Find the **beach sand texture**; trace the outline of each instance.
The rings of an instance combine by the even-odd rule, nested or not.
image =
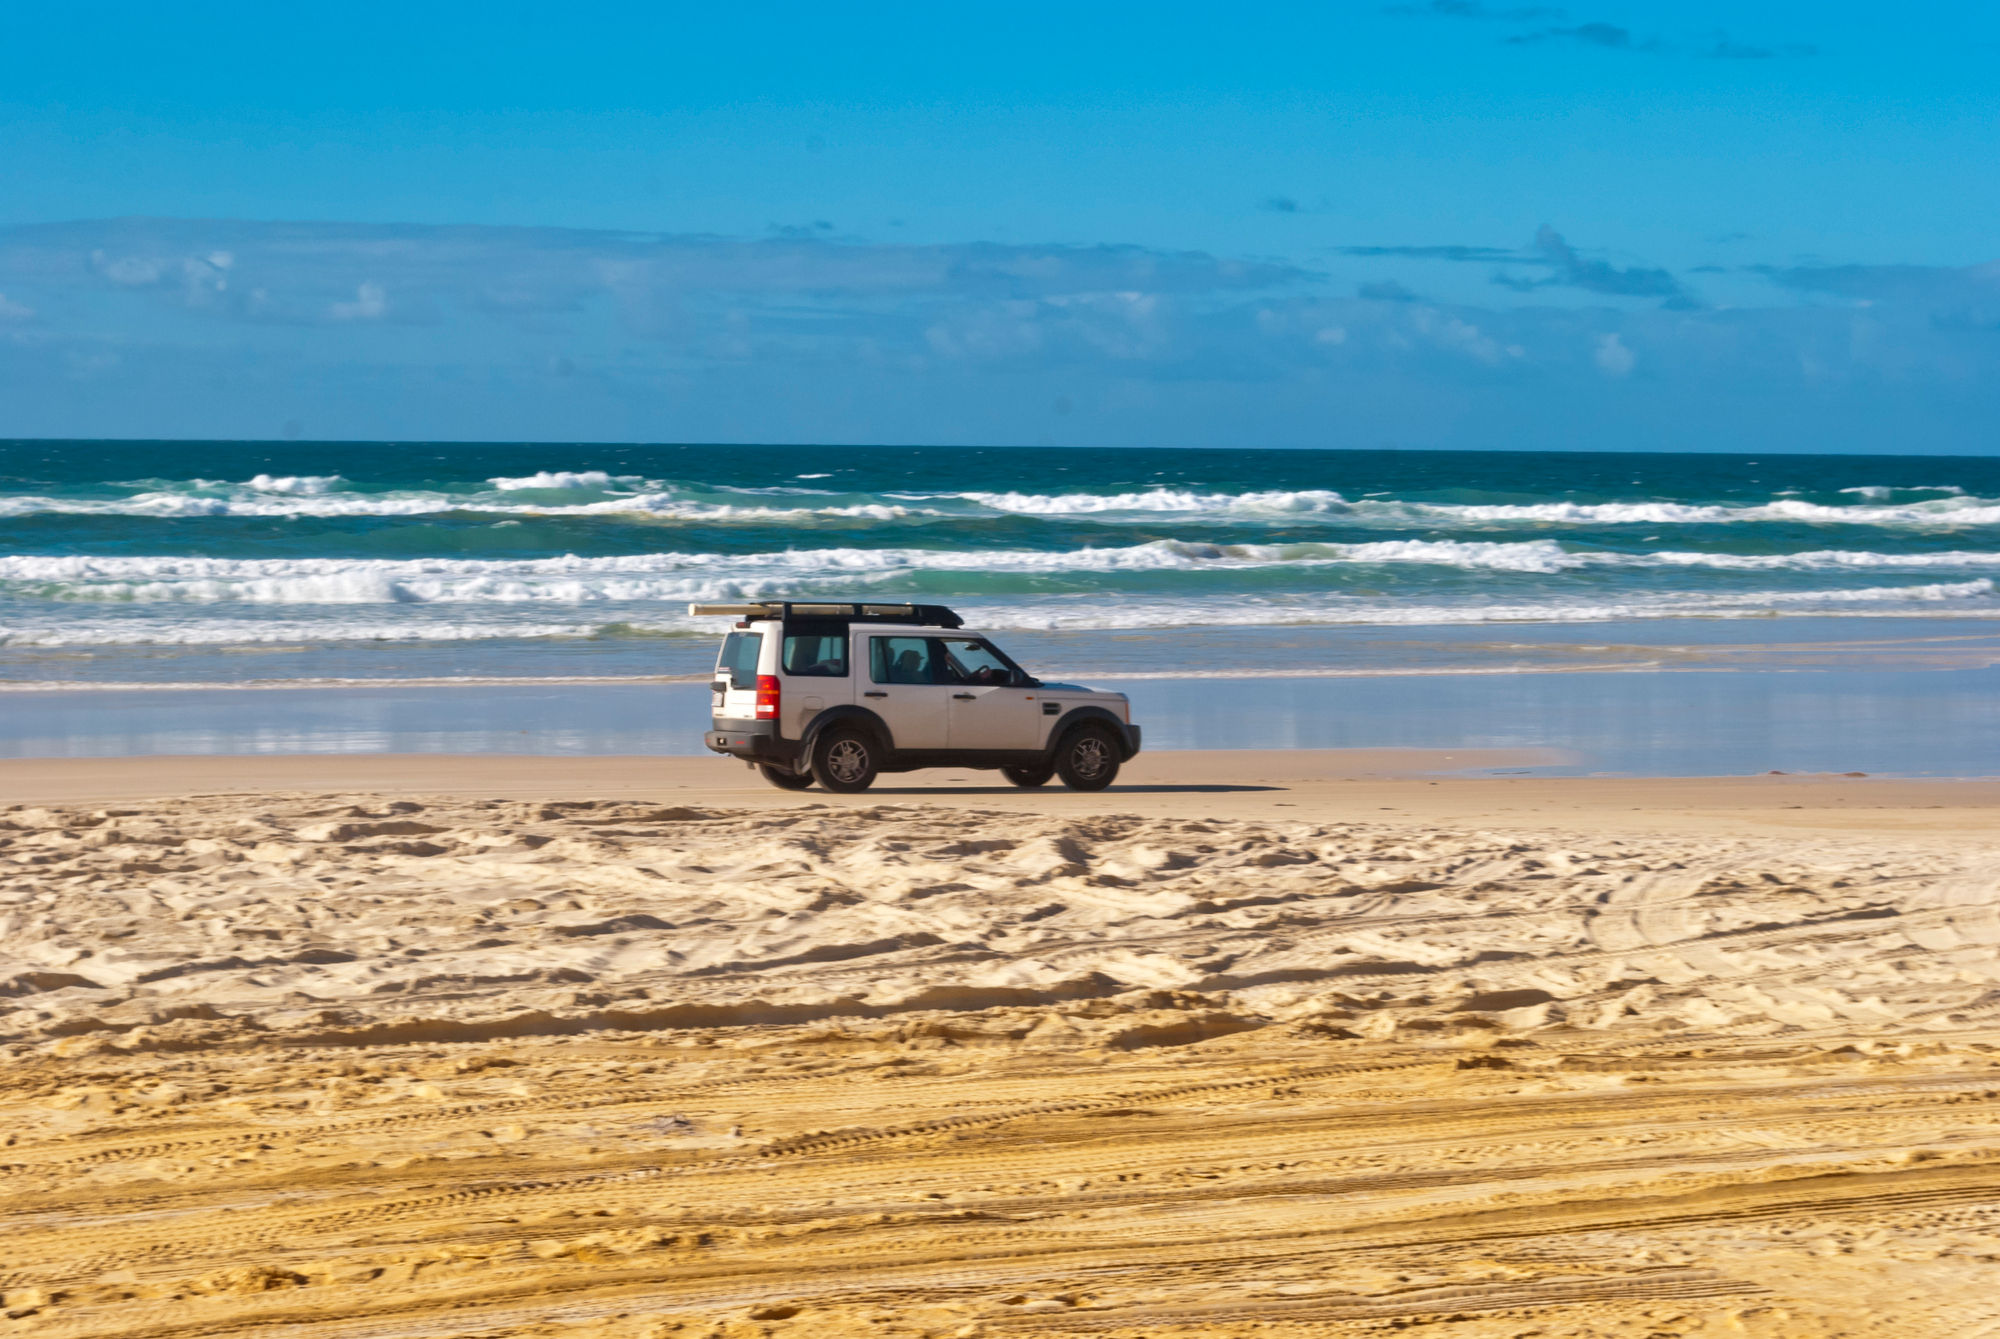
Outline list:
[[[1876,816],[1769,802],[1734,826],[1661,811],[1659,783],[1585,782],[1599,808],[1572,824],[1525,781],[1384,781],[1368,807],[1295,786],[1233,795],[734,797],[741,772],[669,797],[524,798],[538,763],[489,759],[431,795],[244,793],[0,808],[0,1164],[1,1331],[66,1336],[1106,1336],[1363,1335],[2000,1335],[2000,830],[1991,801],[1931,810],[1944,788],[1869,790]]]

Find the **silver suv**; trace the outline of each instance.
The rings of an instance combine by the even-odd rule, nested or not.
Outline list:
[[[689,614],[737,618],[721,649],[712,688],[712,729],[704,736],[707,748],[751,762],[773,785],[798,791],[816,782],[831,792],[859,792],[870,786],[878,774],[936,767],[997,769],[1016,786],[1036,787],[1058,776],[1073,790],[1100,790],[1112,783],[1121,765],[1139,752],[1141,735],[1124,694],[1040,681],[1019,667],[985,635],[968,629],[954,612],[939,605],[779,601],[738,604],[693,604]]]

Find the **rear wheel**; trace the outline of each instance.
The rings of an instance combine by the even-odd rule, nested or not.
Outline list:
[[[840,793],[852,793],[866,790],[875,780],[879,766],[878,746],[871,736],[854,730],[834,729],[823,734],[815,741],[811,754],[811,773],[825,790]]]
[[[1046,784],[1054,775],[1054,766],[1038,765],[1033,767],[1001,767],[1001,774],[1014,786],[1024,788],[1035,788]]]
[[[811,787],[814,779],[810,773],[802,773],[785,766],[765,763],[758,765],[758,769],[766,781],[778,788],[791,791],[801,791]]]
[[[1120,766],[1118,745],[1109,732],[1101,726],[1083,725],[1068,734],[1056,750],[1055,770],[1068,788],[1083,791],[1103,790],[1115,780]]]

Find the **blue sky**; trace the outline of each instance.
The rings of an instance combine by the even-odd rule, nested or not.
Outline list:
[[[1856,4],[1659,5],[1409,2],[1318,6],[830,6],[19,4],[0,15],[0,435],[614,439],[1938,451],[2000,451],[2000,80],[2000,11],[1963,5],[1915,14]]]

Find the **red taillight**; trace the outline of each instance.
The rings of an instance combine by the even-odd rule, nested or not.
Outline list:
[[[757,690],[755,718],[761,720],[775,720],[779,718],[781,701],[781,683],[779,677],[768,675],[760,675],[757,679]]]

